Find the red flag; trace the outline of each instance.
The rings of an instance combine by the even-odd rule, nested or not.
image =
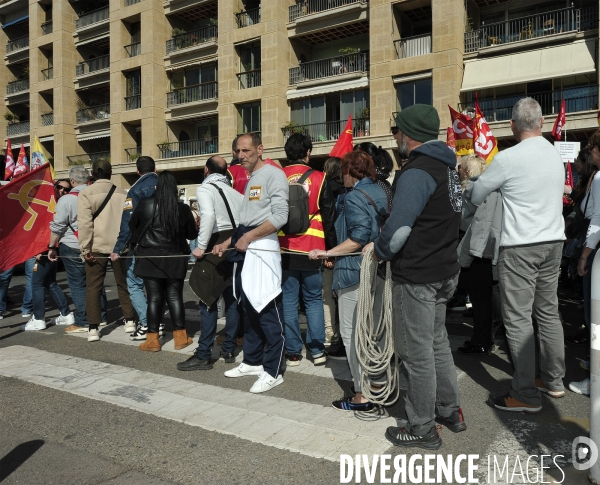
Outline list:
[[[562,136],[562,129],[564,128],[566,121],[566,105],[565,100],[562,100],[561,107],[554,124],[551,134],[556,141],[560,141]]]
[[[474,153],[484,159],[489,164],[498,152],[497,142],[490,129],[478,103],[477,97],[476,96],[475,109],[474,132],[473,136],[474,142]]]
[[[571,187],[572,188],[574,187],[573,180],[573,176],[572,172],[571,163],[568,162],[567,165],[567,174],[565,182],[565,185],[567,185]]]
[[[567,206],[574,204],[570,197],[571,192],[574,185],[573,182],[573,176],[572,172],[571,163],[567,162],[567,172],[565,182],[564,192],[563,199],[563,205]]]
[[[452,127],[448,127],[447,130],[447,141],[446,143],[449,148],[455,153],[456,153],[456,148],[455,135],[453,130]]]
[[[12,177],[14,172],[15,166],[11,145],[10,138],[7,138],[7,145],[5,157],[5,165],[4,180],[10,180]]]
[[[0,188],[0,239],[5,250],[0,251],[0,273],[46,250],[49,239],[50,231],[49,225],[52,220],[56,203],[50,165],[46,163],[33,171],[29,172],[5,185]]]
[[[336,143],[332,149],[329,154],[330,157],[342,157],[353,150],[353,146],[352,115],[349,115],[349,117],[345,127],[343,131],[339,137]]]
[[[468,116],[456,111],[448,105],[450,111],[452,122],[453,122],[452,127],[455,137],[456,155],[466,155],[474,153],[473,148],[473,120]]]
[[[28,172],[29,170],[29,165],[24,145],[22,142],[18,157],[18,158],[14,172],[13,177],[16,177]]]

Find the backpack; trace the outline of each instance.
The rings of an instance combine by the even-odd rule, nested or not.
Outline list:
[[[302,185],[315,170],[309,169],[294,183],[289,183],[289,207],[288,222],[280,229],[284,234],[291,235],[305,233],[308,229],[312,217],[309,212],[309,195]]]

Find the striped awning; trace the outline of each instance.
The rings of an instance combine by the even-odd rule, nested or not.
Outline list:
[[[25,16],[7,23],[2,25],[2,28],[5,29],[8,27],[15,25],[21,22],[25,21],[29,19],[29,15]]]

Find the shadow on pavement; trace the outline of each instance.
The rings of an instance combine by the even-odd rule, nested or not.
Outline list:
[[[24,463],[46,443],[42,440],[33,440],[21,444],[17,446],[7,454],[0,460],[0,482],[4,481],[7,477],[20,467]]]

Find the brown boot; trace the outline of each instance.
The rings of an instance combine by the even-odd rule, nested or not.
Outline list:
[[[140,350],[144,351],[157,352],[161,350],[161,345],[159,340],[159,336],[158,332],[148,332],[146,336],[146,341],[142,343],[139,347]]]
[[[187,333],[185,329],[178,330],[173,331],[174,342],[174,346],[175,350],[179,350],[184,348],[188,346],[193,343],[193,339],[187,336]]]

